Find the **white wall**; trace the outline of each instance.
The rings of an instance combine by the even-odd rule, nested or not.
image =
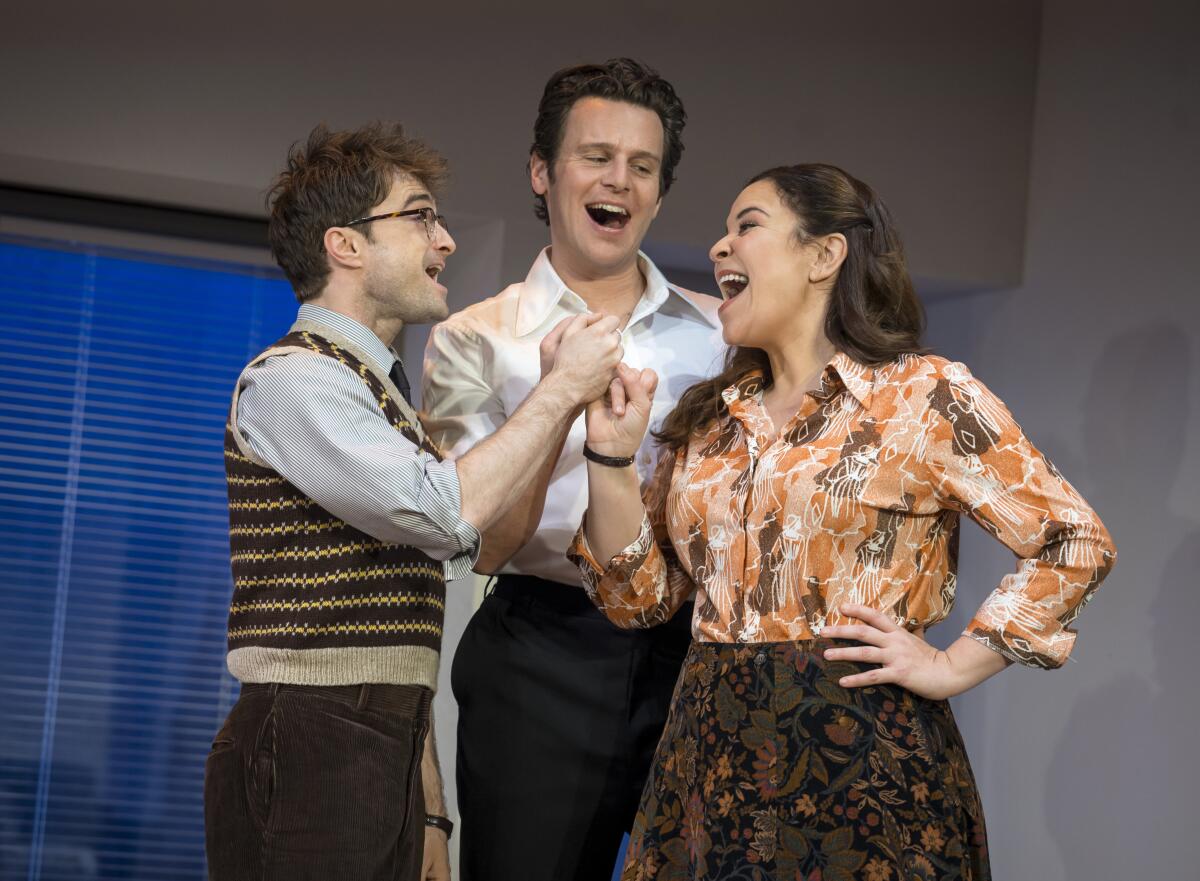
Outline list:
[[[1200,724],[1194,636],[1200,616],[1200,520],[1195,501],[1200,490],[1200,291],[1196,279],[1200,82],[1196,3],[1155,3],[1132,7],[1054,0],[1045,5],[1034,130],[1024,284],[1011,290],[932,303],[931,339],[942,353],[962,359],[1005,400],[1029,434],[1098,510],[1119,546],[1117,568],[1076,623],[1080,634],[1072,662],[1057,672],[1011,669],[957,703],[987,811],[996,878],[1046,881],[1139,878],[1192,879],[1200,877],[1195,848],[1200,767],[1193,750]],[[1012,557],[971,523],[963,524],[959,623],[1012,565]]]

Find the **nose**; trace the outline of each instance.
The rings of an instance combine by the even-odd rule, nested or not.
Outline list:
[[[437,232],[434,244],[435,249],[446,256],[448,256],[456,250],[456,243],[448,231],[439,223],[436,228]]]
[[[615,160],[606,163],[601,183],[617,192],[629,190],[629,170],[625,161]]]
[[[716,263],[728,257],[731,254],[730,235],[726,235],[718,240],[711,248],[709,252],[709,257],[712,262]]]

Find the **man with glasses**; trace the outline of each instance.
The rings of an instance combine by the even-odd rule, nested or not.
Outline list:
[[[526,493],[569,415],[604,392],[622,355],[614,319],[579,315],[559,324],[540,348],[541,378],[504,428],[451,463],[443,460],[411,406],[401,364],[390,346],[405,324],[446,318],[446,290],[437,280],[455,246],[434,201],[446,169],[441,157],[394,126],[376,125],[344,133],[315,128],[305,145],[294,148],[273,188],[269,232],[272,251],[301,301],[297,320],[285,337],[249,362],[236,384],[225,440],[234,593],[228,622],[228,668],[242,683],[241,695],[213,743],[205,774],[206,843],[212,879],[448,879],[447,838],[453,828],[445,813],[431,729],[430,704],[437,677],[447,579],[468,574],[477,556],[481,532],[492,528],[511,500]]]
[[[552,456],[503,521],[484,532],[477,572],[499,573],[493,589],[471,620],[454,657],[452,682],[459,705],[457,780],[461,821],[460,865],[464,881],[608,881],[624,832],[629,830],[690,635],[690,604],[668,625],[645,631],[619,631],[600,614],[581,589],[578,571],[564,556],[587,505],[583,419],[563,424]],[[549,79],[539,106],[528,167],[537,216],[549,225],[550,246],[539,254],[525,280],[435,326],[426,353],[423,400],[433,429],[446,450],[457,454],[510,425],[520,400],[539,379],[530,355],[564,318],[599,312],[620,322],[626,364],[655,370],[661,378],[652,413],[656,424],[670,410],[683,390],[709,374],[723,353],[715,299],[672,286],[639,248],[672,182],[681,153],[685,112],[672,86],[652,70],[628,58],[561,70]],[[636,457],[641,478],[648,478],[653,466],[649,444]]]

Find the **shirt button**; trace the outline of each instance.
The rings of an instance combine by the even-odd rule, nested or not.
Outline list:
[[[766,664],[768,659],[766,651],[759,651],[754,658],[754,663],[756,666],[761,667]]]

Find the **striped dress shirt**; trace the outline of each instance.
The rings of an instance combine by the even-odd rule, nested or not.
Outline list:
[[[447,580],[468,576],[480,549],[480,532],[461,516],[461,489],[454,462],[442,462],[421,450],[388,423],[366,385],[349,367],[329,357],[294,354],[271,357],[243,373],[236,425],[254,452],[276,471],[330,513],[379,540],[413,546],[443,563]],[[384,377],[399,359],[370,329],[345,315],[311,304],[302,304],[297,318],[325,325],[353,342]]]

